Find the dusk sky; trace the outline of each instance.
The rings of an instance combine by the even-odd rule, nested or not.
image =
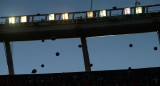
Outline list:
[[[160,67],[160,49],[157,35],[156,31],[151,33],[133,34],[127,35],[111,36],[99,37],[95,37],[87,38],[88,49],[89,51],[90,61],[93,65],[92,69],[93,71],[102,70],[108,70],[127,69],[128,67],[137,68],[156,67]],[[82,49],[77,46],[82,43],[79,38],[68,39],[58,39],[54,41],[50,40],[45,40],[45,42],[41,42],[41,40],[35,41],[26,41],[12,42],[13,58],[13,62],[15,70],[15,74],[31,74],[32,69],[37,69],[37,74],[48,73],[76,72],[85,71],[83,58]],[[90,0],[1,0],[0,5],[0,17],[7,16],[31,15],[39,13],[42,14],[56,13],[60,13],[80,11],[90,11]],[[114,6],[121,7],[130,7],[134,6],[135,0],[93,0],[93,10],[110,9]],[[0,75],[8,75],[8,70],[6,60],[3,43],[0,43]],[[160,4],[160,0],[139,0],[141,3],[141,5],[149,5]],[[60,56],[55,55],[56,52],[60,52]],[[41,64],[45,64],[45,68],[41,68]],[[129,44],[133,44],[133,48],[129,47]],[[154,50],[154,47],[158,47],[157,51]]]

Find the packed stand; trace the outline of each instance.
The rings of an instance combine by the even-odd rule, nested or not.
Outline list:
[[[48,74],[40,74],[22,75],[14,75],[12,76],[8,75],[4,75],[0,76],[0,86],[160,86],[160,68],[154,68],[136,69],[132,69],[130,68],[126,70],[121,70],[105,71],[101,71],[85,72],[67,73]]]

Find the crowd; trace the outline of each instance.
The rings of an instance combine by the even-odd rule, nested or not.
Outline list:
[[[12,76],[8,75],[4,75],[0,76],[0,86],[160,86],[160,68],[154,68],[136,69],[132,69],[130,68],[126,70],[121,70],[105,71],[101,71],[85,72],[67,73],[48,74],[40,74],[22,75],[14,75]]]

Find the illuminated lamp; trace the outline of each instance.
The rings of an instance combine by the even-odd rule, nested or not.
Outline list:
[[[21,21],[22,23],[27,22],[27,16],[21,16]]]
[[[62,19],[64,20],[68,20],[69,18],[68,13],[64,13],[63,15],[62,13]]]
[[[93,18],[93,11],[89,11],[91,12],[87,12],[87,18]]]
[[[125,14],[126,15],[131,14],[131,8],[124,8]]]
[[[54,20],[55,20],[54,17],[55,17],[54,14],[49,14],[49,21]]]
[[[141,14],[142,12],[142,7],[136,7],[136,14]]]
[[[15,17],[9,17],[9,24],[14,24],[15,22]]]
[[[100,13],[100,17],[106,17],[106,10],[101,10]]]

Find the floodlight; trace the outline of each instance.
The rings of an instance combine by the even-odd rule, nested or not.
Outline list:
[[[21,16],[21,21],[22,23],[27,22],[27,16]]]
[[[142,12],[142,7],[136,7],[136,14],[141,14]]]
[[[15,17],[9,17],[9,24],[14,24],[15,22]]]
[[[68,20],[69,18],[68,13],[64,13],[63,15],[62,13],[62,19],[64,20]]]
[[[50,20],[55,20],[54,16],[55,18],[54,14],[49,14],[49,20],[52,21]]]
[[[131,14],[131,8],[124,8],[125,14],[126,15]]]
[[[87,12],[87,18],[93,18],[93,11],[89,11],[91,12]]]
[[[106,17],[106,10],[101,10],[100,13],[100,17]]]

